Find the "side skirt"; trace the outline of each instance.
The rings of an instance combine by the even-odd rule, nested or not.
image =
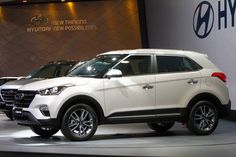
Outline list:
[[[184,113],[185,109],[181,108],[182,109],[177,108],[179,109],[167,109],[153,110],[139,111],[123,112],[115,113],[106,118],[105,119],[102,123],[103,124],[113,124],[132,123],[138,123],[157,122],[172,122],[174,121],[183,122],[185,121],[184,117]]]

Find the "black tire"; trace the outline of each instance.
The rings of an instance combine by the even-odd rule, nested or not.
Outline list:
[[[189,116],[189,118],[187,124],[188,129],[193,133],[197,135],[208,135],[214,132],[218,124],[219,116],[219,112],[217,107],[212,103],[208,101],[200,101],[194,105],[190,111]]]
[[[93,108],[85,104],[78,104],[74,105],[67,110],[63,117],[62,123],[61,130],[64,136],[70,140],[75,141],[85,141],[91,138],[95,133],[97,129],[98,123],[98,118],[96,113]]]
[[[57,128],[44,127],[32,126],[31,129],[34,133],[44,138],[48,138],[55,134],[60,130]]]
[[[157,132],[164,133],[166,132],[173,127],[174,123],[175,122],[162,122],[158,123],[148,123],[148,126],[153,130]]]
[[[7,117],[11,120],[13,120],[13,116],[12,112],[4,112]]]

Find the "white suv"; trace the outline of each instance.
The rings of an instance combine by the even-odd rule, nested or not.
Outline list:
[[[114,51],[102,54],[73,71],[66,77],[51,79],[28,84],[24,86],[17,92],[15,106],[13,110],[15,119],[20,125],[30,126],[35,133],[43,137],[49,137],[56,133],[61,129],[62,133],[70,140],[86,140],[92,137],[96,131],[98,125],[104,124],[125,123],[136,123],[147,122],[149,127],[155,131],[164,132],[171,128],[175,122],[186,123],[189,130],[198,135],[207,135],[212,133],[216,128],[220,117],[226,116],[229,112],[231,105],[228,90],[226,86],[226,75],[213,64],[205,55],[193,52],[172,50],[154,50],[143,49],[139,50]]]

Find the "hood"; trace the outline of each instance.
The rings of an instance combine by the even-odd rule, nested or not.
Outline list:
[[[24,77],[22,77],[0,77],[0,79],[17,79],[15,80],[20,79]]]
[[[59,77],[61,78],[56,78],[44,80],[31,83],[26,85],[19,89],[22,90],[35,90],[33,91],[49,88],[59,86],[71,84],[77,85],[75,86],[83,85],[87,84],[91,78],[74,77]]]
[[[27,84],[38,81],[43,80],[41,79],[35,78],[33,79],[24,79],[12,81],[7,83],[2,86],[2,89],[18,89]]]

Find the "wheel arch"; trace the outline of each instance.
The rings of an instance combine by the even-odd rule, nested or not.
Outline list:
[[[98,102],[98,101],[93,98],[89,96],[83,95],[78,95],[80,96],[75,96],[69,99],[63,104],[58,113],[57,118],[59,120],[60,124],[61,124],[63,116],[65,113],[69,108],[77,103],[84,103],[88,105],[95,110],[96,113],[98,117],[98,124],[101,124],[104,120],[105,119],[104,116],[104,112],[101,106]]]
[[[189,101],[187,105],[185,114],[184,115],[185,120],[187,120],[191,109],[196,103],[203,100],[212,102],[215,106],[216,104],[217,109],[218,107],[219,109],[222,104],[221,101],[217,98],[218,97],[210,93],[201,93],[195,96]],[[220,110],[219,113],[221,116]]]

